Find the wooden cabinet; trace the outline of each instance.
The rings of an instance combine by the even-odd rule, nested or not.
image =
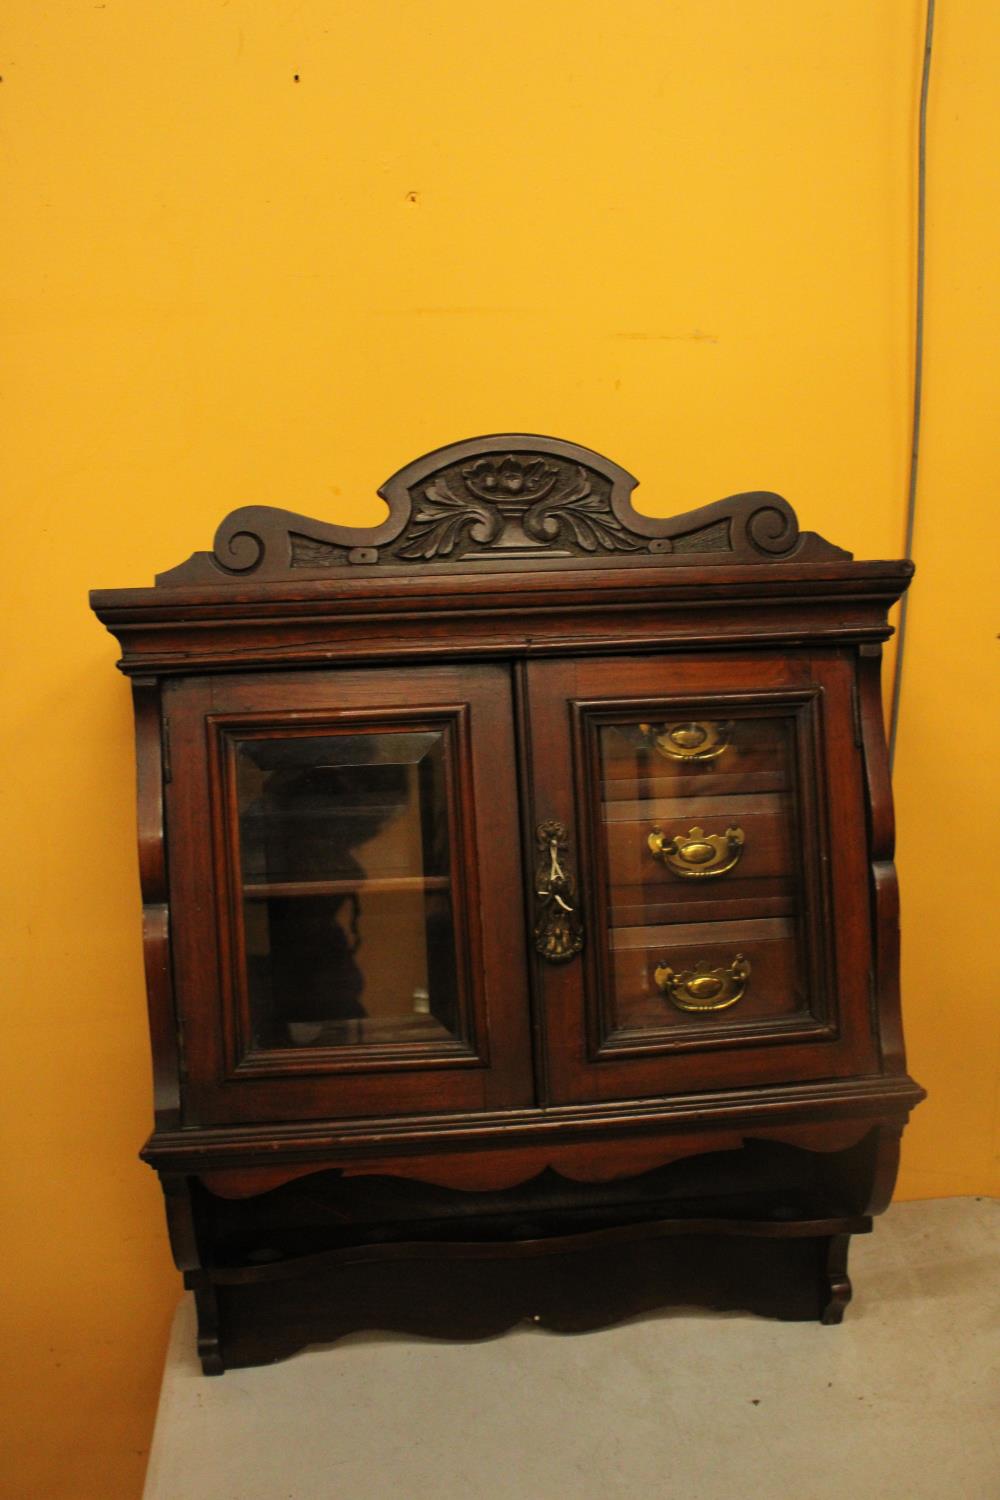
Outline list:
[[[135,691],[145,952],[154,1060],[156,1127],[143,1152],[164,1183],[173,1250],[198,1303],[204,1369],[259,1362],[358,1326],[479,1336],[531,1315],[555,1328],[582,1328],[678,1298],[836,1322],[849,1298],[846,1246],[890,1197],[902,1125],[922,1092],[906,1074],[900,1030],[891,811],[878,682],[887,611],[909,582],[908,563],[860,563],[799,526],[780,496],[747,493],[665,520],[635,511],[626,471],[576,444],[505,434],[450,446],[409,465],[383,487],[389,517],[369,532],[256,506],[232,513],[213,546],[144,589],[95,593],[93,608],[119,639]]]

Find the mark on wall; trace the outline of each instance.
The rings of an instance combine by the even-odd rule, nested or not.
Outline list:
[[[678,333],[632,332],[618,332],[613,335],[619,339],[641,341],[682,341],[703,342],[716,344],[720,341],[718,336],[696,329],[690,332]]]

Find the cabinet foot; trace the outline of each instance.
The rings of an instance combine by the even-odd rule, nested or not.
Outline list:
[[[218,1296],[215,1288],[210,1282],[200,1280],[189,1283],[194,1293],[198,1327],[197,1338],[197,1350],[203,1374],[207,1376],[223,1375],[226,1371],[221,1342]]]
[[[851,1237],[848,1233],[830,1237],[826,1242],[821,1274],[823,1303],[820,1318],[821,1323],[828,1326],[841,1324],[846,1309],[852,1298],[852,1287],[847,1268],[848,1255]]]

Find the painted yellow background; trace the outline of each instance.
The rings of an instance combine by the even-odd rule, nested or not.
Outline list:
[[[87,612],[87,587],[140,584],[209,542],[218,518],[242,502],[273,503],[356,524],[378,518],[377,484],[404,462],[444,441],[507,428],[563,435],[597,448],[641,476],[640,505],[664,514],[754,486],[783,491],[808,525],[865,557],[895,557],[902,545],[912,367],[916,106],[923,23],[922,0],[546,0],[299,0],[56,1],[8,0],[0,92],[4,123],[2,291],[5,674],[1,785],[6,828],[2,1047],[5,1420],[11,1495],[82,1500],[138,1496],[176,1281],[167,1254],[157,1185],[135,1156],[151,1119],[133,831],[131,731],[126,683],[114,672],[115,645]],[[931,118],[926,411],[913,603],[897,776],[911,1070],[931,1091],[907,1139],[901,1191],[908,1196],[998,1192],[996,769],[996,582],[997,112],[1000,12],[991,0],[940,1]]]

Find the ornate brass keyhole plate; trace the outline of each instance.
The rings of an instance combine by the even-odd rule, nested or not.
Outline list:
[[[540,853],[536,874],[535,891],[540,907],[534,929],[535,948],[548,962],[566,962],[583,949],[583,924],[576,906],[575,886],[567,857],[568,833],[564,824],[555,820],[548,820],[537,826],[536,837]]]

